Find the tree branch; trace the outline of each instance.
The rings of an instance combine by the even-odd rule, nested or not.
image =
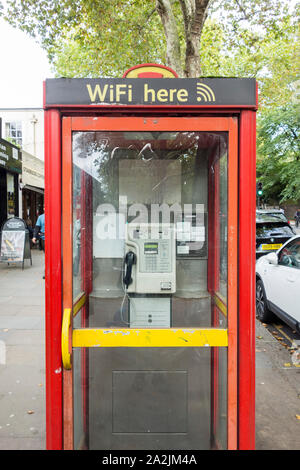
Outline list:
[[[244,20],[248,21],[249,20],[249,16],[246,11],[244,7],[241,4],[239,0],[234,0],[239,9],[244,16]]]
[[[139,25],[138,28],[139,32],[141,33],[142,30],[147,23],[148,21],[151,17],[156,11],[156,8],[153,8],[148,14],[145,19],[145,20],[142,25]]]

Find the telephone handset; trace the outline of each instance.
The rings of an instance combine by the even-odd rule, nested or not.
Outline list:
[[[123,282],[127,289],[132,282],[133,281],[132,276],[132,267],[136,262],[136,257],[135,253],[132,252],[134,251],[128,251],[125,257],[126,271],[125,275],[123,279]]]

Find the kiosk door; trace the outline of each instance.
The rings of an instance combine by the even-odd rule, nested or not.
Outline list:
[[[64,369],[64,448],[113,449],[186,449],[236,448],[237,432],[237,347],[237,122],[235,117],[65,117],[63,121],[63,302],[64,313],[62,341]],[[69,349],[69,331],[72,343]]]

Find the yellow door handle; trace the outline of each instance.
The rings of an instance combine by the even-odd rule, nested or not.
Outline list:
[[[72,310],[68,308],[64,309],[62,325],[61,343],[63,367],[68,370],[71,369],[71,356],[69,348],[69,334],[71,323],[71,314]]]

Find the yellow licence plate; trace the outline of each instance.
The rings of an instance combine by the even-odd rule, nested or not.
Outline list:
[[[280,244],[264,244],[261,246],[262,250],[275,250],[279,249],[282,245],[282,243]]]

